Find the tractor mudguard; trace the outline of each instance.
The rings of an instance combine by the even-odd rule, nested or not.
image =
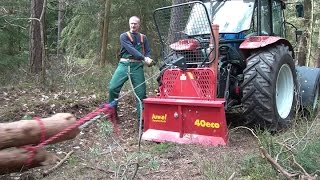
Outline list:
[[[315,68],[303,66],[296,66],[296,69],[298,77],[300,101],[303,108],[312,108],[312,111],[316,111],[318,105],[318,101],[320,90],[319,92],[320,84],[320,68]]]
[[[179,41],[174,43],[170,45],[170,49],[171,48],[174,50],[178,51],[191,50],[195,50],[200,47],[200,42],[198,40],[194,39],[181,39],[183,40],[179,40]]]
[[[289,47],[289,51],[294,52],[294,50],[290,42],[285,39],[281,37],[275,36],[251,36],[247,38],[246,38],[244,42],[241,43],[239,48],[244,54],[247,58],[249,55],[248,51],[255,49],[261,48],[275,43],[283,44]],[[295,58],[293,53],[291,57]]]

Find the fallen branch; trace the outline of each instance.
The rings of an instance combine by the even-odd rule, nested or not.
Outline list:
[[[317,175],[316,175],[312,177],[313,176],[308,176],[302,175],[301,177],[300,175],[300,180],[317,180]]]
[[[53,167],[48,170],[43,172],[43,175],[44,177],[48,175],[62,165],[74,152],[72,149],[66,156]]]
[[[292,156],[293,160],[295,165],[301,169],[305,175],[311,177],[302,166],[298,163],[293,155]]]
[[[235,131],[239,129],[242,129],[249,130],[254,137],[258,140],[259,144],[261,144],[261,142],[259,138],[256,134],[253,129],[243,126],[239,126],[237,127],[236,127],[230,130],[230,132]]]
[[[98,170],[104,172],[108,174],[111,173],[115,173],[115,171],[109,170],[108,170],[101,168],[97,167],[85,166],[87,168],[94,170]]]
[[[236,172],[232,172],[234,173],[227,179],[230,180],[234,179],[234,178],[236,174]]]
[[[305,180],[315,180],[317,179],[317,175],[313,176],[312,176],[306,172],[306,170],[298,163],[293,155],[292,156],[294,164],[298,167],[303,171],[304,175],[302,175],[300,179]]]
[[[288,172],[278,163],[274,160],[262,146],[260,146],[259,149],[260,151],[263,155],[273,167],[286,177],[288,179],[294,179],[292,178],[296,176],[299,175],[298,173],[292,174]]]

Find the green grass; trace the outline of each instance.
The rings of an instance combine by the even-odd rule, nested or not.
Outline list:
[[[79,159],[75,156],[71,155],[68,159],[68,163],[70,166],[74,166],[78,164],[79,163]]]
[[[112,123],[105,118],[104,117],[102,122],[103,123],[101,123],[99,128],[101,136],[103,137],[107,137],[110,136],[113,132],[113,127]]]
[[[315,141],[308,144],[303,148],[299,149],[296,153],[296,159],[298,163],[303,165],[304,169],[311,174],[316,174],[320,175],[320,154],[319,156],[320,149],[320,141],[319,139]]]
[[[152,152],[158,154],[162,154],[166,153],[176,145],[173,143],[167,142],[163,142],[165,143],[160,143],[153,146],[150,150]]]
[[[147,167],[152,170],[158,170],[160,167],[160,163],[158,158],[156,157],[151,157],[147,163],[146,167]]]
[[[267,178],[265,177],[272,177],[275,179],[281,179],[279,175],[265,159],[258,155],[249,155],[244,158],[244,160],[241,170],[241,175],[247,179],[262,180]]]

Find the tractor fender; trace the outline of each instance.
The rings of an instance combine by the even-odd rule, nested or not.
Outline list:
[[[290,42],[285,39],[281,37],[275,36],[251,36],[247,38],[240,44],[240,50],[242,51],[246,58],[250,56],[250,52],[255,49],[257,49],[268,46],[269,45],[277,43],[283,44],[289,47],[289,51],[294,52],[294,50]],[[294,55],[294,53],[292,53],[293,60],[295,58]]]
[[[177,51],[190,50],[195,50],[200,47],[200,42],[198,40],[194,39],[181,39],[183,40],[179,40],[179,41],[174,43],[170,45],[170,49],[171,47],[172,49]]]
[[[316,108],[317,101],[319,97],[320,76],[320,68],[315,68],[303,66],[296,66],[297,76],[298,83],[299,89],[300,100],[301,104],[304,108],[311,107],[312,107],[314,111],[317,107]]]

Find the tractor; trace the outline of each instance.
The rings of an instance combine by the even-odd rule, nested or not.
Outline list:
[[[160,8],[155,10],[153,16],[161,45],[162,65],[160,69],[159,86],[159,95],[144,99],[144,131],[142,135],[143,140],[159,142],[173,142],[185,144],[224,145],[228,144],[228,132],[226,114],[235,109],[241,110],[241,123],[253,125],[275,132],[290,126],[297,109],[310,109],[316,112],[319,94],[320,74],[319,68],[301,67],[295,65],[294,47],[286,38],[288,25],[295,27],[284,19],[285,2],[281,0],[213,0],[209,1],[194,1]],[[298,15],[303,13],[303,6],[297,4]]]

